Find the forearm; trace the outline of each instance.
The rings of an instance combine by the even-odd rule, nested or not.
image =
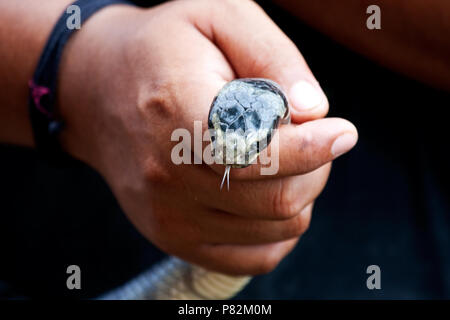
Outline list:
[[[42,50],[54,24],[63,11],[72,1],[68,0],[22,0],[18,1],[0,0],[0,86],[1,90],[0,101],[0,143],[6,143],[33,146],[33,139],[27,110],[28,88],[27,84],[32,75]]]
[[[450,2],[446,0],[425,1],[419,0],[376,1],[372,0],[352,1],[318,0],[314,1],[304,0],[273,0],[292,12],[307,23],[355,50],[389,67],[409,75],[421,81],[446,89],[450,89],[450,43],[449,39],[450,29]],[[369,16],[366,12],[367,6],[377,4],[381,9],[381,30],[369,30],[366,26],[366,21]]]

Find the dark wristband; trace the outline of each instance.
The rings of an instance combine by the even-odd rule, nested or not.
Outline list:
[[[30,96],[29,97],[29,111],[35,143],[37,150],[41,153],[49,160],[53,162],[66,157],[60,146],[58,139],[58,134],[63,128],[64,124],[62,120],[57,118],[56,109],[56,99],[58,72],[61,56],[65,45],[71,36],[78,29],[69,29],[67,25],[67,19],[71,16],[64,12],[58,20],[51,33],[43,50],[32,79],[29,83]],[[92,15],[99,10],[109,5],[118,4],[132,4],[128,1],[124,0],[78,0],[71,4],[80,7],[80,22],[81,26]]]

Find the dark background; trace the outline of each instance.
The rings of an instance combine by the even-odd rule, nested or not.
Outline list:
[[[237,298],[313,299],[430,298],[450,298],[450,226],[448,149],[449,145],[447,110],[450,105],[449,95],[387,70],[346,49],[307,27],[279,9],[263,3],[269,14],[296,43],[328,96],[330,103],[330,115],[348,118],[359,129],[360,139],[354,150],[335,161],[328,185],[316,203],[310,229],[302,238],[295,250],[271,274],[255,278]],[[34,151],[8,146],[0,146],[0,298],[46,297],[92,298],[123,283],[161,258],[162,254],[138,234],[125,217],[107,186],[97,174],[81,163],[69,168],[54,168],[38,157]],[[72,264],[80,265],[82,272],[82,290],[69,291],[66,287],[66,267]],[[366,267],[373,264],[381,267],[381,290],[368,290],[366,286]]]

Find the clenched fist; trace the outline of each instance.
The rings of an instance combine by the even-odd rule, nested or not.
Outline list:
[[[292,248],[308,227],[314,202],[326,183],[332,160],[352,148],[358,137],[353,124],[343,119],[323,119],[328,109],[327,99],[296,47],[254,2],[239,0],[186,0],[171,2],[148,10],[121,5],[106,7],[85,23],[65,49],[60,72],[59,95],[60,113],[67,125],[61,137],[62,143],[67,152],[91,165],[101,173],[113,191],[127,216],[147,239],[166,252],[210,269],[230,274],[257,274],[271,271]],[[201,121],[206,131],[208,113],[213,98],[227,81],[245,77],[269,78],[279,83],[287,95],[291,108],[292,124],[281,127],[273,147],[279,148],[279,169],[276,175],[261,175],[259,164],[243,169],[231,169],[231,191],[220,191],[219,186],[224,167],[219,165],[195,164],[175,165],[171,160],[171,151],[176,142],[171,141],[171,134],[176,128],[194,129],[194,121]]]

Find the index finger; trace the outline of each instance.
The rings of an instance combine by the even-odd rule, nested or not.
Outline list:
[[[196,20],[196,25],[201,31],[205,35],[218,46],[227,58],[238,76],[242,78],[249,77],[267,78],[279,83],[285,92],[292,107],[291,113],[293,122],[303,122],[307,120],[315,119],[325,116],[328,110],[328,101],[320,86],[296,46],[257,4],[252,1],[208,1],[202,5],[210,7],[210,15],[204,16],[193,15]]]

